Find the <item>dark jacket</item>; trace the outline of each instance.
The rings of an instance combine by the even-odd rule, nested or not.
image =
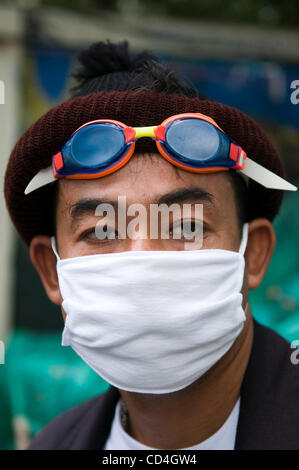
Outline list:
[[[261,325],[254,321],[254,335],[253,346],[241,389],[240,413],[238,422],[235,449],[244,449],[248,450],[259,449],[265,450],[286,449],[294,449],[299,450],[299,365],[292,364],[290,359],[292,351],[290,344],[272,330]],[[118,390],[111,386],[106,392],[75,407],[63,413],[54,419],[33,439],[28,448],[30,450],[55,449],[73,449],[96,450],[103,449],[109,434],[117,402],[120,396]]]

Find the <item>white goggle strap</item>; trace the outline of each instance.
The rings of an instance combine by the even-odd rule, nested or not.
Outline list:
[[[291,191],[295,191],[298,189],[293,185],[274,173],[255,162],[247,157],[246,159],[245,168],[242,170],[237,170],[238,173],[246,179],[249,178],[255,181],[265,187],[270,189],[274,189]],[[52,166],[41,170],[33,178],[29,183],[24,192],[26,195],[44,186],[57,180],[54,176]]]
[[[54,177],[53,172],[52,166],[51,165],[50,167],[40,170],[33,178],[29,183],[26,188],[24,192],[25,196],[26,195],[52,182],[57,181],[58,180]]]
[[[242,170],[237,170],[241,175],[245,175],[263,186],[270,189],[274,189],[294,191],[298,189],[293,185],[274,173],[247,157],[245,161],[245,168]]]
[[[244,223],[242,231],[242,236],[241,243],[239,249],[239,253],[243,255],[245,254],[248,238],[248,223]]]
[[[60,259],[60,258],[58,254],[56,244],[56,240],[54,236],[52,236],[51,239],[51,243],[52,249],[57,259],[58,262]]]

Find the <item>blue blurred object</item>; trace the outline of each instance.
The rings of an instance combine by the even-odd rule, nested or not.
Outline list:
[[[195,86],[205,95],[217,101],[237,108],[253,117],[262,120],[268,120],[278,124],[292,126],[298,129],[298,107],[291,102],[291,85],[293,81],[298,80],[299,72],[299,66],[262,60],[247,59],[243,58],[238,60],[185,60],[181,62],[173,62],[182,77],[186,77],[187,82]]]

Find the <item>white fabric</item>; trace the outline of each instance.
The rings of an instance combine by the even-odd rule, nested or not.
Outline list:
[[[204,441],[194,446],[182,449],[180,450],[233,450],[235,446],[235,442],[237,426],[239,415],[240,400],[239,398],[231,413],[220,429],[210,437]],[[105,445],[105,450],[158,450],[153,448],[146,446],[133,438],[122,428],[120,417],[120,400],[117,404],[114,417],[111,428],[110,434]]]
[[[29,183],[25,189],[24,194],[26,195],[52,182],[56,181],[58,180],[54,177],[53,172],[52,166],[49,167],[41,170],[33,177],[33,178]]]
[[[238,170],[240,174],[243,174],[257,182],[266,188],[283,190],[294,191],[298,189],[293,185],[274,173],[267,169],[261,166],[261,165],[247,157],[245,163],[245,168],[242,170]]]
[[[218,249],[206,249],[187,251],[133,251],[83,256],[58,260],[57,267],[60,288],[63,300],[62,307],[67,315],[61,345],[70,345],[84,361],[104,379],[119,389],[143,393],[170,393],[186,387],[203,375],[228,351],[241,331],[245,320],[241,291],[245,263],[243,255],[247,239],[247,224],[245,224],[240,252]]]

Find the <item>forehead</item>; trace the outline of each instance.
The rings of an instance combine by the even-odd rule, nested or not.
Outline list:
[[[114,198],[120,195],[125,195],[130,202],[139,202],[148,203],[164,194],[179,188],[202,188],[202,190],[211,193],[217,206],[227,206],[232,204],[234,196],[232,185],[226,171],[198,174],[180,169],[171,164],[158,154],[154,153],[150,154],[140,154],[134,155],[126,165],[114,173],[104,177],[90,180],[60,180],[59,196],[60,202],[71,202],[83,197],[88,198],[96,195],[107,198]]]

